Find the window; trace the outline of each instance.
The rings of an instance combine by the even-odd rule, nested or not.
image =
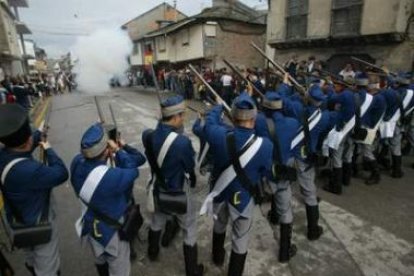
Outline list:
[[[136,42],[133,44],[133,55],[139,55],[140,51],[140,43]]]
[[[190,29],[188,29],[190,28],[186,29],[181,32],[182,40],[182,46],[188,46],[190,42]]]
[[[361,22],[362,12],[363,0],[333,0],[332,25],[332,36],[348,36],[359,35]]]
[[[207,21],[207,24],[205,26],[205,35],[208,37],[216,37],[216,24],[208,23]]]
[[[164,35],[159,37],[158,36],[157,41],[158,51],[160,52],[164,52],[166,49],[166,36]]]
[[[306,38],[307,32],[307,24],[308,4],[309,0],[287,0],[287,5],[286,32],[286,36],[287,40],[302,39]]]

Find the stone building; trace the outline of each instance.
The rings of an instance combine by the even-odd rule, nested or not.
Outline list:
[[[349,60],[351,55],[363,58],[379,65],[385,64],[392,69],[412,70],[414,57],[414,0],[269,0],[269,9],[267,35],[267,42],[272,49],[268,52],[275,55],[275,59],[281,62],[288,60],[293,53],[297,54],[300,60],[306,59],[312,55],[319,59],[327,61],[328,69],[337,73]]]
[[[148,34],[141,39],[146,43],[153,43],[155,51],[154,59],[155,63],[175,67],[182,67],[190,62],[202,66],[208,66],[215,69],[224,67],[223,58],[227,59],[234,64],[251,67],[262,67],[264,61],[250,45],[251,40],[262,47],[265,45],[266,20],[266,13],[261,11],[257,11],[236,0],[214,0],[212,8],[206,8],[199,14],[184,19]]]
[[[0,66],[6,75],[14,75],[23,74],[26,70],[24,51],[23,35],[31,33],[26,25],[18,20],[18,7],[28,7],[27,0],[0,0]],[[13,11],[10,9],[13,8]]]
[[[132,67],[138,67],[143,65],[145,60],[152,61],[153,57],[153,45],[150,43],[142,43],[142,38],[148,33],[159,29],[167,25],[186,18],[187,16],[172,6],[167,3],[163,3],[138,16],[124,24],[121,28],[126,31],[127,31],[133,43],[133,51],[130,57],[130,62]]]

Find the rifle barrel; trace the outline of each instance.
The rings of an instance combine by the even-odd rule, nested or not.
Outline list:
[[[252,87],[254,91],[257,94],[262,98],[264,98],[264,96],[262,92],[256,87],[254,83],[252,83],[249,79],[244,76],[243,75],[239,70],[228,61],[225,59],[223,59],[223,62],[228,66],[229,66],[232,71],[233,71],[238,75],[245,81],[251,84]]]
[[[287,74],[287,73],[282,66],[268,56],[267,55],[266,53],[253,42],[250,42],[251,46],[255,49],[265,58],[278,70],[284,74]],[[300,92],[302,92],[302,94],[306,94],[306,89],[300,84],[289,74],[288,75],[288,77],[289,79]]]
[[[110,102],[109,107],[110,111],[112,120],[116,128],[117,128],[117,123],[114,113],[113,108],[111,103]]]
[[[364,60],[358,58],[354,56],[351,56],[351,59],[360,63],[368,67],[370,67],[380,71],[388,75],[388,74],[391,75],[396,76],[397,74],[393,72],[388,72],[386,71],[382,68],[378,66]]]
[[[162,102],[161,96],[160,94],[158,81],[157,79],[153,65],[153,63],[151,63],[150,66],[153,80],[156,91],[157,97],[159,101],[160,105]]]
[[[222,103],[226,110],[226,111],[230,113],[231,109],[230,108],[227,104],[219,95],[209,84],[208,82],[204,80],[204,79],[200,74],[192,65],[193,64],[189,64],[189,67],[191,70],[203,83],[211,92],[216,98],[217,99],[219,99],[221,103]]]
[[[105,121],[101,107],[99,103],[98,97],[96,95],[94,98],[97,109],[98,114],[100,122],[103,123],[105,123]]]

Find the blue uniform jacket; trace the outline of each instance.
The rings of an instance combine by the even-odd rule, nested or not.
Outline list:
[[[174,141],[165,157],[164,161],[161,167],[162,173],[166,180],[168,191],[182,191],[186,174],[194,174],[195,160],[194,161],[195,153],[189,138],[181,134]],[[155,158],[157,158],[163,144],[168,135],[172,132],[177,130],[175,128],[161,122],[157,126],[152,135],[153,151],[154,149]],[[148,133],[153,130],[146,130],[142,136],[144,142],[147,138]]]
[[[333,111],[321,111],[321,118],[317,124],[310,131],[310,142],[309,144],[310,148],[310,152],[316,154],[319,149],[318,147],[321,143],[321,139],[323,139],[330,130],[334,127],[336,120],[337,112]],[[301,125],[300,132],[303,128],[304,117],[303,113],[306,112],[307,114],[307,118],[311,117],[318,109],[318,107],[310,105],[305,105],[293,105],[297,109],[293,114],[302,114],[296,118]],[[300,159],[305,162],[307,157],[304,148],[307,145],[304,139],[294,148],[295,157]]]
[[[355,105],[353,92],[347,89],[345,89],[345,90],[339,93],[334,94],[330,97],[328,101],[328,105],[339,105],[339,107],[336,124],[336,128],[338,131],[342,129],[345,124],[354,116],[355,112]],[[361,100],[362,104],[363,100]]]
[[[384,118],[385,121],[388,121],[395,113],[399,108],[400,106],[399,101],[399,96],[397,91],[391,88],[387,88],[389,89],[384,89],[379,92],[382,95],[386,102],[386,110]]]
[[[24,153],[13,152],[6,148],[0,149],[0,172],[3,172],[4,167],[13,160],[19,158],[28,158],[24,160],[12,167],[7,176],[4,184],[4,188],[6,192],[6,198],[5,207],[9,222],[12,217],[10,208],[6,201],[10,200],[19,211],[23,219],[23,223],[28,226],[36,224],[45,207],[49,204],[49,195],[52,188],[65,182],[68,178],[68,172],[63,162],[51,148],[46,151],[47,156],[48,166],[44,165],[32,157],[32,152],[39,143],[41,133],[37,131],[33,136],[33,147],[32,151]]]
[[[384,95],[379,92],[374,95],[373,94],[373,99],[370,107],[365,115],[362,119],[362,125],[367,127],[370,128],[374,128],[378,123],[382,117],[384,115],[387,108],[387,104]]]
[[[126,145],[116,153],[115,158],[116,167],[109,169],[104,176],[95,191],[89,204],[104,214],[116,220],[120,220],[126,213],[132,194],[132,190],[135,180],[139,175],[138,167],[144,164],[146,160],[144,156],[135,149]],[[82,236],[89,235],[104,247],[106,246],[117,231],[113,226],[110,226],[100,220],[89,208],[84,217]],[[91,171],[97,167],[102,165],[106,165],[106,161],[85,159],[80,153],[73,160],[71,166],[71,182],[76,194],[78,196],[86,179]]]
[[[290,149],[292,141],[298,132],[300,127],[300,123],[296,119],[284,116],[281,112],[274,112],[267,115],[272,118],[275,124],[276,134],[279,140],[280,148],[281,159],[283,165],[287,165],[289,160],[294,156],[294,152]],[[268,117],[263,113],[259,113],[256,120],[256,125],[255,127],[257,135],[269,138],[270,140],[270,134],[268,130],[266,119]],[[272,154],[272,160],[273,158],[273,152]]]
[[[398,90],[398,92],[400,96],[401,101],[403,102],[405,97],[407,93],[407,90],[410,89],[409,86],[404,86],[406,87],[400,87]],[[404,107],[404,113],[405,113],[409,110],[414,106],[414,95],[409,103],[405,109]],[[404,114],[404,116],[408,116],[412,111],[408,114]]]
[[[227,135],[229,131],[233,131],[234,133],[237,150],[241,150],[242,146],[247,142],[251,135],[255,133],[254,129],[250,129],[239,127],[237,127],[232,130],[225,126],[220,123],[221,114],[223,110],[223,106],[216,106],[207,114],[205,127],[206,133],[206,137],[211,147],[214,158],[214,164],[213,175],[217,176],[230,165],[229,154],[227,148]],[[270,175],[271,171],[273,146],[269,139],[264,138],[262,145],[256,154],[244,168],[248,177],[252,183],[256,185],[262,177],[266,177]],[[221,202],[226,201],[236,208],[239,212],[243,212],[251,199],[249,192],[245,190],[237,178],[230,183],[230,185],[214,200],[217,202]],[[237,201],[234,200],[237,193]]]

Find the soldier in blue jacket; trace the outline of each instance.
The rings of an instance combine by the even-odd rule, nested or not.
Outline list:
[[[301,128],[292,141],[291,148],[295,153],[296,165],[300,190],[305,202],[306,206],[307,221],[308,231],[307,236],[309,240],[317,240],[323,232],[323,228],[318,225],[319,215],[319,210],[317,198],[317,191],[315,183],[315,164],[317,160],[317,155],[320,150],[321,141],[325,136],[334,126],[336,112],[331,112],[326,110],[322,111],[321,107],[327,96],[322,92],[321,87],[317,84],[313,84],[308,92],[307,104],[296,105],[299,109],[296,113],[301,115],[297,119],[301,124]]]
[[[414,91],[410,87],[410,78],[408,74],[404,73],[400,73],[396,79],[397,96],[399,99],[399,105],[400,107],[398,111],[400,114],[398,121],[395,126],[394,134],[390,140],[390,148],[392,156],[392,169],[391,176],[394,178],[399,178],[403,177],[402,164],[401,143],[402,135],[402,131],[405,124],[409,123],[406,119],[413,113],[414,107]]]
[[[294,167],[294,152],[290,147],[295,136],[299,130],[300,124],[296,119],[287,117],[282,113],[284,101],[278,93],[271,92],[267,92],[264,100],[262,104],[263,113],[258,114],[255,127],[258,136],[267,137],[273,142],[272,162],[273,164],[270,182],[274,195],[272,199],[275,210],[270,210],[273,214],[277,214],[280,225],[280,235],[279,262],[287,262],[295,255],[297,250],[295,245],[291,243],[293,214],[291,204],[292,195],[291,186],[291,181],[296,180],[296,172]],[[270,217],[272,217],[272,213],[270,213]]]
[[[327,184],[322,188],[327,191],[336,194],[342,194],[342,185],[348,185],[351,177],[352,169],[351,163],[352,159],[353,142],[350,136],[355,125],[355,106],[354,93],[346,87],[345,83],[341,82],[335,82],[335,93],[328,100],[328,106],[333,106],[337,112],[336,123],[334,128],[329,133],[324,142],[324,151],[326,155],[326,148],[330,148],[332,152],[331,157],[333,168],[331,176]]]
[[[82,214],[76,225],[78,234],[83,240],[87,240],[91,246],[95,259],[97,270],[100,276],[109,275],[130,275],[130,246],[129,241],[123,240],[118,233],[118,227],[111,222],[115,220],[122,224],[125,220],[132,196],[132,189],[135,181],[139,175],[138,167],[144,164],[146,159],[138,150],[122,142],[118,144],[109,138],[102,124],[98,123],[91,126],[84,134],[81,140],[81,153],[74,158],[71,165],[71,181],[75,192],[82,204]],[[111,167],[106,164],[110,158],[114,158],[116,167]]]
[[[55,219],[56,215],[54,202],[49,199],[53,188],[65,182],[68,178],[68,172],[63,162],[57,155],[48,142],[41,142],[41,132],[37,131],[32,135],[27,112],[17,104],[0,105],[0,142],[5,146],[0,151],[0,172],[2,176],[1,184],[8,222],[19,220],[11,209],[12,207],[18,211],[22,221],[18,221],[25,226],[32,226],[36,224],[44,212],[48,212],[52,228],[51,242],[26,249],[26,266],[33,275],[55,276],[59,274],[60,260],[58,246],[58,238]],[[47,160],[47,165],[41,163],[33,158],[32,153],[39,144],[45,152]]]
[[[179,133],[179,130],[183,128],[184,124],[185,102],[181,96],[174,96],[167,99],[161,103],[162,118],[155,130],[146,130],[143,134],[142,138],[145,148],[145,152],[150,164],[152,171],[152,180],[153,190],[154,198],[156,198],[155,205],[155,211],[152,215],[150,228],[148,236],[148,256],[152,262],[157,259],[159,252],[159,245],[161,233],[167,220],[171,215],[176,216],[184,233],[184,240],[183,247],[185,262],[186,276],[196,276],[203,275],[204,267],[198,263],[197,248],[197,233],[195,199],[190,188],[194,188],[196,184],[196,176],[194,170],[195,164],[194,160],[195,154],[190,139],[184,135]],[[171,197],[180,200],[180,205],[186,208],[183,213],[177,209],[171,208],[166,210],[167,207],[163,207],[166,203],[165,196]],[[164,195],[164,202],[161,196]]]
[[[380,181],[380,172],[378,164],[375,157],[374,152],[378,142],[376,138],[379,126],[385,114],[386,110],[386,101],[380,89],[380,80],[378,75],[374,74],[369,74],[369,83],[367,93],[373,96],[372,104],[368,110],[366,115],[363,116],[361,120],[361,124],[367,131],[369,137],[363,141],[355,141],[361,145],[364,161],[367,162],[368,168],[370,172],[370,176],[365,180],[365,184],[369,185],[378,184]]]
[[[257,113],[257,109],[252,98],[245,91],[233,102],[231,113],[235,129],[230,129],[221,123],[221,118],[223,111],[223,105],[217,105],[207,113],[205,129],[206,138],[212,149],[214,160],[213,176],[215,180],[213,189],[203,204],[201,214],[208,213],[214,216],[213,241],[212,256],[215,265],[222,266],[224,262],[225,252],[224,246],[227,224],[230,219],[232,226],[232,249],[228,271],[228,276],[242,276],[248,249],[248,241],[253,219],[254,199],[259,182],[263,177],[267,177],[271,172],[273,146],[268,139],[256,136],[254,127]]]

